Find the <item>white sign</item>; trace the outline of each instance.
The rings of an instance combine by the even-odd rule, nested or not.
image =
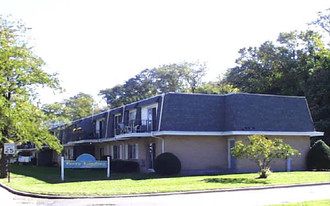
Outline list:
[[[4,143],[4,154],[9,155],[15,154],[16,148],[16,147],[15,143]]]

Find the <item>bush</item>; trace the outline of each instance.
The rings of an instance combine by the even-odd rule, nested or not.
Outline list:
[[[33,165],[37,165],[37,158],[33,157],[34,158],[31,158],[30,164]]]
[[[139,172],[139,164],[138,162],[125,160],[116,159],[111,161],[111,171],[117,173],[130,173]]]
[[[330,169],[330,147],[323,142],[325,141],[319,140],[314,143],[307,155],[307,168],[311,170],[316,169],[320,170],[325,169]]]
[[[174,154],[166,152],[167,153],[163,153],[157,156],[154,162],[154,168],[157,173],[163,175],[171,175],[178,174],[181,170],[181,163],[177,156],[174,155]]]

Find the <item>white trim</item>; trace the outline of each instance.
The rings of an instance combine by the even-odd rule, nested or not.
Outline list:
[[[61,144],[64,146],[74,146],[75,144],[90,143],[100,143],[100,139],[90,139],[88,140],[71,141],[66,143],[67,144]]]
[[[316,132],[318,131],[310,132],[291,132],[271,131],[232,131],[218,132],[198,131],[161,131],[159,132],[153,132],[153,135],[157,136],[164,135],[174,135],[201,136],[203,135],[208,136],[227,136],[232,135],[230,136],[247,135],[261,135],[282,136],[323,136],[325,132]]]
[[[162,119],[163,113],[163,109],[164,103],[165,93],[164,93],[160,96],[162,96],[162,100],[161,105],[159,118],[157,119],[159,119],[158,126],[158,131],[160,131]]]
[[[108,111],[107,115],[107,119],[105,127],[106,127],[105,136],[103,137],[107,138],[108,134],[109,125],[110,111]]]
[[[125,108],[126,108],[124,104],[123,108],[122,117],[122,123],[124,123],[125,113]]]
[[[76,144],[89,143],[98,143],[109,142],[134,138],[152,137],[168,135],[179,136],[238,136],[243,135],[241,136],[258,135],[283,136],[308,136],[312,137],[317,136],[323,136],[325,132],[316,132],[318,131],[310,132],[291,132],[269,131],[232,131],[220,132],[198,131],[158,131],[160,132],[142,133],[128,133],[120,135],[118,135],[114,138],[110,138],[94,139],[74,141],[63,144],[63,146],[72,146]]]

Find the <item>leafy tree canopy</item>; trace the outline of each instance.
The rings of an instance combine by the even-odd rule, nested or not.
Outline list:
[[[330,145],[330,53],[329,44],[330,35],[329,31],[330,19],[330,8],[324,12],[320,12],[318,19],[312,23],[326,31],[321,34],[310,30],[302,32],[294,31],[292,32],[280,33],[276,42],[266,41],[258,47],[243,48],[239,51],[240,57],[236,60],[237,66],[228,70],[223,81],[243,92],[290,95],[297,96],[304,96],[307,98],[316,129],[325,132],[325,140]]]
[[[43,105],[42,110],[49,116],[53,123],[57,123],[66,122],[79,119],[93,114],[93,111],[95,103],[94,100],[91,95],[90,95],[83,93],[78,93],[78,94],[65,100],[61,103],[55,102],[57,103]]]
[[[153,96],[161,93],[172,92],[196,92],[198,87],[202,85],[202,79],[206,72],[206,65],[201,63],[186,63],[164,65],[157,68],[151,69],[146,69],[141,72],[134,77],[129,79],[122,85],[118,85],[114,87],[109,89],[101,90],[99,94],[107,100],[108,105],[112,108],[116,107]]]
[[[23,23],[19,21],[11,20],[0,15],[0,147],[2,148],[4,142],[15,142],[19,143],[26,142],[30,142],[35,144],[39,148],[44,145],[48,145],[52,148],[60,152],[62,148],[57,138],[49,133],[47,127],[44,123],[46,117],[39,109],[30,102],[31,97],[34,95],[36,86],[47,86],[51,88],[59,88],[58,81],[55,76],[47,73],[42,70],[44,63],[42,59],[34,54],[32,50],[28,46],[27,29]],[[5,166],[5,157],[2,149],[1,162],[1,176],[6,177]]]
[[[283,159],[290,158],[294,156],[300,155],[300,153],[289,145],[288,144],[284,144],[282,140],[280,139],[271,140],[262,135],[254,135],[248,137],[248,143],[244,145],[243,141],[237,141],[231,151],[232,155],[237,158],[242,158],[244,157],[252,160],[257,163],[260,169],[261,173],[260,178],[267,178],[266,174],[270,169],[270,163],[275,159]]]

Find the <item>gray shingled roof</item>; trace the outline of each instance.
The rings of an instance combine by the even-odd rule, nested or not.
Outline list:
[[[170,93],[165,96],[164,106],[161,129],[163,131],[277,131],[300,132],[315,131],[306,100],[304,97],[298,97],[254,94],[236,93],[225,95],[214,95],[186,94]]]

